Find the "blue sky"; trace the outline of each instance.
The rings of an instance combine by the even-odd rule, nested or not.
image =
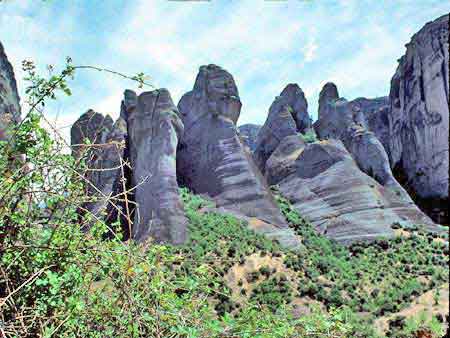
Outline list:
[[[176,104],[183,94],[191,89],[200,65],[214,63],[226,68],[235,78],[243,104],[239,123],[264,123],[270,103],[288,83],[297,82],[306,93],[310,114],[316,119],[318,94],[324,83],[331,81],[336,83],[342,96],[351,99],[362,96],[371,97],[387,95],[391,78],[397,66],[397,60],[405,51],[404,46],[424,24],[450,11],[450,6],[447,1],[422,0],[418,1],[310,0],[266,1],[262,0],[212,0],[208,2],[195,2],[159,0],[117,1],[88,0],[84,1],[50,0],[43,2],[36,0],[4,0],[0,5],[0,38],[14,67],[22,97],[25,86],[20,68],[21,60],[31,58],[44,69],[47,64],[62,65],[66,56],[71,56],[75,64],[103,66],[132,75],[141,71],[151,76],[151,81],[156,87],[168,87]],[[89,108],[117,117],[124,88],[137,89],[135,84],[108,74],[84,71],[78,73],[71,85],[74,97],[62,99],[48,108],[48,113],[60,127],[70,125],[78,116]]]

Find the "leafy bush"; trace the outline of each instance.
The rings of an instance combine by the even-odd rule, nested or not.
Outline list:
[[[307,143],[313,143],[317,141],[318,141],[317,136],[314,130],[312,128],[305,133],[304,134],[300,133],[299,135],[302,140]]]

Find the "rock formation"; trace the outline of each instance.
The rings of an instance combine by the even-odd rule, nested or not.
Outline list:
[[[360,98],[352,101],[348,101],[344,98],[340,98],[338,92],[336,85],[332,83],[327,83],[323,88],[319,97],[319,108],[318,119],[314,124],[314,128],[317,134],[320,139],[332,139],[341,140],[361,170],[376,180],[382,185],[392,189],[404,198],[405,202],[412,202],[409,196],[394,177],[389,162],[388,156],[383,145],[376,135],[385,136],[386,129],[378,125],[380,118],[374,116],[386,113],[386,102],[385,98],[373,99]],[[377,129],[377,134],[370,131],[370,125]]]
[[[361,97],[351,101],[355,110],[358,110],[362,112],[364,116],[364,126],[370,131],[374,133],[377,138],[382,144],[387,153],[389,150],[389,124],[388,120],[390,111],[390,104],[389,99],[386,95],[385,97],[373,98],[369,99]]]
[[[126,168],[121,166],[125,163],[125,151],[127,132],[127,128],[126,121],[120,117],[114,124],[110,116],[105,117],[101,114],[97,113],[90,109],[77,120],[72,127],[71,132],[72,155],[76,158],[84,158],[87,168],[84,174],[86,181],[86,194],[90,199],[84,204],[83,208],[97,219],[103,219],[110,223],[114,222],[118,217],[122,218],[126,218],[125,211],[122,201],[124,196],[120,194],[124,191],[121,179],[125,177],[125,172]],[[90,144],[86,144],[87,139]]]
[[[72,153],[75,158],[78,158],[82,156],[87,157],[88,162],[92,160],[88,157],[93,157],[97,149],[101,148],[101,145],[105,143],[108,135],[112,129],[114,122],[109,115],[104,116],[90,109],[79,118],[73,125],[71,129],[71,141]]]
[[[280,193],[293,203],[295,208],[321,232],[329,237],[346,244],[360,240],[372,240],[380,236],[393,236],[392,223],[398,222],[404,225],[424,224],[435,230],[433,222],[416,207],[407,193],[393,176],[386,151],[374,133],[368,130],[368,115],[376,126],[373,114],[383,111],[384,99],[374,101],[361,98],[350,102],[339,96],[337,88],[333,83],[327,83],[322,90],[319,99],[319,119],[314,125],[315,130],[321,141],[308,144],[293,122],[288,109],[273,109],[281,99],[277,98],[271,108],[268,118],[259,135],[255,155],[264,160],[264,154],[271,154],[264,164],[265,174],[269,184],[277,184]],[[273,125],[278,132],[276,139],[263,133],[272,129],[264,127]]]
[[[350,101],[340,97],[336,85],[327,82],[320,93],[318,119],[312,128],[304,93],[296,83],[287,85],[271,106],[264,126],[250,125],[235,127],[240,114],[241,104],[237,87],[231,74],[216,65],[201,66],[193,90],[185,94],[175,109],[168,91],[163,89],[138,95],[126,90],[119,121],[113,128],[111,120],[91,112],[82,118],[83,134],[74,127],[72,138],[80,142],[85,135],[99,144],[113,139],[123,141],[125,148],[116,158],[130,161],[129,186],[137,186],[129,196],[137,206],[133,216],[132,236],[139,241],[151,236],[161,242],[183,243],[186,238],[186,221],[178,194],[178,183],[215,201],[214,211],[228,212],[248,221],[250,227],[279,241],[286,246],[297,247],[299,242],[287,225],[271,194],[267,184],[277,185],[281,194],[288,198],[306,219],[313,223],[320,232],[343,243],[392,235],[391,223],[399,222],[404,225],[423,224],[431,229],[437,229],[431,220],[417,208],[407,192],[412,192],[419,197],[448,202],[448,15],[427,25],[413,37],[391,83],[390,96],[372,99],[360,98]],[[117,192],[117,172],[110,176],[92,175],[92,180],[98,182],[101,193]],[[116,164],[112,151],[92,152],[94,167]],[[104,204],[98,204],[92,210],[106,209]],[[74,156],[80,156],[79,149],[74,149]]]
[[[0,41],[0,141],[8,138],[7,131],[8,126],[12,123],[18,123],[20,120],[20,111],[19,96],[17,91],[17,87],[12,66],[8,60],[3,47]]]
[[[360,170],[350,154],[341,142],[337,140],[330,139],[313,143],[299,148],[300,155],[291,157],[289,165],[291,169],[289,174],[278,183],[280,193],[287,198],[300,213],[304,217],[316,227],[317,231],[343,244],[347,244],[357,241],[369,241],[381,236],[390,237],[394,235],[391,226],[395,221],[409,227],[415,224],[423,224],[432,229],[436,230],[432,221],[425,215],[412,203],[405,202],[402,196],[383,186]],[[291,153],[297,153],[293,149]]]
[[[415,34],[407,45],[406,54],[401,58],[396,72],[391,81],[390,99],[391,109],[389,116],[389,146],[388,151],[392,165],[397,173],[401,172],[405,177],[405,182],[418,197],[443,202],[444,212],[448,215],[449,123],[449,15],[445,15],[425,25],[419,32]]]
[[[168,91],[163,89],[151,92],[145,92],[138,96],[130,90],[125,91],[119,119],[112,126],[112,119],[90,110],[82,116],[72,127],[71,138],[74,157],[85,156],[88,169],[85,174],[88,181],[86,193],[94,199],[85,204],[85,209],[97,217],[101,217],[109,223],[120,218],[126,237],[131,236],[138,241],[144,241],[151,237],[158,243],[182,244],[187,240],[187,222],[179,196],[176,178],[176,151],[178,140],[183,131],[183,126]],[[86,138],[91,142],[90,146],[83,145]]]
[[[295,172],[295,161],[307,145],[299,135],[291,135],[284,138],[266,162],[265,170],[266,168],[266,177],[268,184],[273,185],[278,183],[286,177]]]
[[[173,103],[169,93],[165,88],[153,91],[141,93],[137,98],[136,104],[131,104],[134,109],[127,109],[130,159],[132,170],[132,186],[135,187],[134,198],[136,205],[132,234],[133,238],[139,241],[145,240],[149,237],[153,237],[156,241],[177,244],[183,244],[187,238],[187,222],[179,195],[176,174],[176,152],[179,138],[183,135],[183,125],[178,115],[178,111]],[[131,105],[126,102],[128,92],[124,101],[124,106]]]
[[[245,124],[238,127],[238,133],[240,137],[243,144],[248,147],[251,152],[255,151],[256,146],[256,142],[258,133],[261,128],[261,126],[256,124]]]
[[[185,132],[178,151],[177,168],[179,181],[196,193],[207,195],[215,201],[217,206],[235,214],[259,219],[267,225],[259,231],[274,235],[283,244],[287,246],[297,246],[299,242],[288,227],[269,190],[262,176],[245,150],[237,134],[236,123],[240,114],[241,104],[237,88],[233,78],[228,72],[215,65],[201,66],[193,89],[182,97],[178,105],[185,128]]]
[[[297,84],[289,84],[283,90],[280,95],[274,101],[269,109],[269,114],[265,123],[258,134],[257,142],[254,154],[255,161],[259,169],[264,173],[266,162],[282,140],[287,136],[296,135],[299,133],[304,133],[310,129],[311,123],[308,113],[308,106],[303,92]]]

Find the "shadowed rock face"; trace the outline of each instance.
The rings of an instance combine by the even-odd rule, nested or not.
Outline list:
[[[126,153],[125,149],[126,145],[127,130],[126,121],[119,117],[106,137],[104,144],[96,150],[94,157],[88,166],[96,170],[87,173],[87,178],[94,186],[88,186],[89,194],[96,197],[97,201],[87,203],[85,208],[98,217],[104,217],[107,223],[111,223],[115,221],[120,214],[121,218],[126,216],[126,211],[122,201],[123,196],[116,196],[124,191],[122,184],[122,178],[126,179],[127,170],[125,165],[126,159]],[[121,167],[123,165],[123,173]]]
[[[231,75],[220,67],[213,65],[208,65],[200,68],[193,90],[185,94],[180,101],[178,107],[185,126],[185,132],[178,151],[177,164],[178,177],[182,184],[192,189],[195,193],[209,195],[216,203],[218,208],[228,210],[237,216],[254,217],[267,223],[267,227],[260,231],[264,233],[277,232],[276,238],[286,246],[297,246],[299,243],[287,225],[260,173],[252,161],[251,157],[245,150],[238,136],[235,124],[240,114],[241,104],[237,88]]]
[[[350,102],[354,105],[353,109],[357,111],[361,111],[363,114],[364,125],[369,131],[373,132],[378,139],[382,144],[387,153],[389,150],[389,124],[390,104],[388,96],[370,99],[364,98],[358,98]]]
[[[394,235],[390,225],[395,222],[399,222],[406,226],[417,224],[424,224],[432,230],[437,230],[431,220],[426,216],[412,203],[405,202],[403,198],[390,189],[384,187],[359,169],[352,157],[342,143],[336,140],[328,140],[306,145],[298,157],[289,164],[294,168],[291,174],[278,183],[280,192],[287,198],[302,215],[314,225],[319,232],[344,244],[362,240],[373,240],[380,236],[390,237]]]
[[[389,159],[383,146],[374,133],[371,132],[357,124],[354,124],[348,128],[344,141],[348,150],[360,169],[365,173],[372,177],[383,186],[390,189],[397,194],[399,198],[402,197],[405,203],[413,203],[409,195],[394,177],[389,164]]]
[[[150,237],[154,238],[156,242],[162,243],[183,244],[187,239],[187,222],[179,195],[176,174],[176,151],[179,139],[183,133],[183,125],[178,115],[178,111],[173,103],[169,93],[165,88],[143,93],[137,97],[137,101],[133,102],[134,96],[129,91],[125,93],[125,99],[122,106],[127,106],[129,142],[129,151],[132,170],[132,186],[136,187],[134,195],[136,206],[132,235],[137,241],[143,241]]]
[[[0,140],[3,140],[7,137],[6,132],[7,127],[12,123],[18,123],[20,120],[20,113],[19,94],[18,96],[16,81],[14,75],[13,69],[6,56],[3,46],[0,41]]]
[[[103,115],[92,110],[89,110],[81,116],[73,125],[71,129],[71,139],[72,153],[75,158],[79,158],[81,156],[86,156],[91,157],[99,147],[93,147],[88,145],[84,146],[87,140],[89,140],[90,144],[104,144],[108,135],[112,129],[114,123],[112,119],[109,115],[103,116]],[[87,160],[90,161],[89,157]]]
[[[411,42],[407,44],[406,54],[401,58],[396,72],[391,81],[391,89],[390,93],[391,111],[389,115],[389,154],[392,166],[402,171],[406,177],[407,183],[419,197],[444,199],[448,201],[449,137],[449,49],[448,41],[449,37],[448,27],[449,15],[444,15],[438,19],[425,25],[421,30],[412,37]]]
[[[122,215],[124,212],[119,198],[113,198],[118,194],[123,192],[122,185],[120,181],[122,174],[120,167],[124,161],[127,131],[126,121],[120,117],[113,126],[112,119],[108,116],[104,117],[102,114],[89,110],[78,119],[71,128],[71,135],[72,153],[76,158],[83,157],[88,168],[84,174],[87,181],[86,188],[86,195],[92,198],[82,207],[97,218],[104,219],[108,223],[115,221],[118,215]],[[88,139],[92,146],[83,146]]]
[[[260,125],[252,124],[246,124],[239,127],[238,128],[238,133],[243,144],[248,147],[251,152],[255,151],[256,145],[257,136],[261,127]]]
[[[295,162],[298,157],[306,146],[305,142],[297,135],[292,135],[284,138],[276,149],[272,154],[266,163],[266,178],[269,185],[274,185],[278,183],[286,177],[295,172]]]
[[[253,156],[258,167],[264,174],[266,162],[282,140],[288,136],[303,133],[310,129],[311,124],[307,109],[308,109],[307,102],[303,92],[297,84],[288,84],[271,105],[268,117],[265,123],[258,134],[256,147]]]
[[[72,127],[71,138],[74,157],[85,156],[89,169],[85,175],[90,184],[86,186],[88,196],[96,199],[85,204],[85,208],[97,217],[105,219],[108,224],[120,218],[126,238],[131,235],[135,240],[144,241],[152,236],[156,242],[163,243],[181,244],[187,240],[187,222],[179,196],[176,178],[176,150],[179,138],[184,130],[168,90],[163,89],[142,93],[139,97],[132,91],[126,90],[122,101],[120,117],[113,126],[111,119],[91,110],[82,115]],[[88,138],[93,147],[80,146]],[[127,192],[132,186],[137,188]]]

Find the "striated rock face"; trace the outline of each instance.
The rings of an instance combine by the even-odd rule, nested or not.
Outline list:
[[[3,47],[0,41],[0,140],[3,140],[7,137],[6,132],[7,127],[12,123],[18,123],[20,120],[20,111],[19,96],[17,91],[17,87],[12,66],[8,60]]]
[[[205,194],[214,200],[218,207],[237,215],[259,219],[266,225],[255,230],[268,234],[271,234],[285,246],[298,246],[299,242],[287,225],[260,173],[242,144],[237,134],[236,122],[240,114],[241,104],[237,88],[231,74],[216,65],[209,65],[200,67],[193,90],[185,94],[180,101],[178,106],[185,128],[185,132],[178,150],[177,165],[178,179],[183,185],[188,187],[198,194]]]
[[[299,133],[304,133],[310,129],[311,123],[308,113],[308,107],[306,99],[303,92],[297,84],[290,84],[285,87],[281,93],[272,104],[269,110],[268,118],[258,134],[254,156],[255,161],[259,169],[264,173],[266,162],[284,138],[291,135],[296,135]]]
[[[238,128],[238,133],[243,144],[248,147],[251,152],[255,151],[256,145],[257,136],[261,127],[260,125],[252,124],[245,124],[239,127]]]
[[[266,178],[269,185],[274,185],[278,183],[286,177],[295,172],[295,162],[298,157],[306,146],[306,143],[297,135],[292,135],[284,138],[270,157],[266,163]]]
[[[372,178],[361,171],[347,150],[341,142],[336,140],[326,140],[307,145],[300,151],[300,155],[289,163],[293,169],[290,174],[278,183],[280,192],[287,198],[302,215],[314,225],[319,232],[344,244],[348,244],[355,241],[369,241],[381,236],[390,237],[394,235],[390,225],[395,222],[399,222],[406,226],[417,224],[424,224],[431,229],[437,230],[431,220],[426,216],[412,203],[405,202],[402,196],[399,196],[389,188],[385,188]]]
[[[417,33],[412,37],[411,42],[407,44],[406,54],[401,58],[396,72],[391,81],[390,99],[391,105],[391,111],[389,115],[389,154],[392,166],[404,175],[406,183],[420,198],[432,198],[448,200],[449,141],[449,33],[448,29],[449,21],[449,16],[445,15],[427,24]]]
[[[183,125],[178,115],[178,111],[173,103],[169,92],[165,88],[153,91],[141,93],[138,97],[127,91],[122,105],[125,109],[128,117],[129,149],[130,160],[132,169],[132,186],[136,188],[134,194],[134,200],[136,204],[132,233],[132,237],[139,241],[143,241],[150,237],[161,243],[183,244],[187,239],[187,222],[179,195],[176,174],[176,152],[179,138],[183,135]]]
[[[85,204],[84,208],[97,217],[106,220],[107,224],[120,219],[126,238],[131,237],[139,241],[144,241],[150,237],[160,243],[182,244],[187,240],[187,220],[179,197],[176,176],[176,150],[179,138],[183,132],[183,126],[168,91],[164,89],[154,91],[142,93],[139,97],[132,91],[126,89],[122,103],[120,116],[113,126],[111,118],[90,110],[81,116],[79,120],[72,126],[71,137],[74,157],[85,156],[89,168],[85,174],[88,181],[86,194],[93,199]],[[82,146],[86,138],[93,146]]]

